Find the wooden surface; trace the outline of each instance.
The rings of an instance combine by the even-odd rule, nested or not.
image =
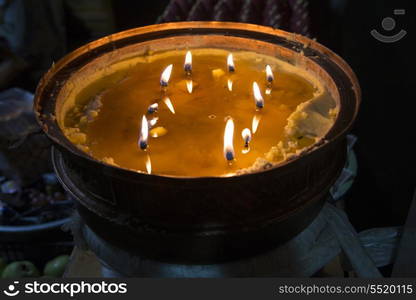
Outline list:
[[[411,203],[406,223],[404,227],[403,232],[398,251],[396,261],[393,268],[392,277],[416,277],[416,190],[415,192],[412,203]]]

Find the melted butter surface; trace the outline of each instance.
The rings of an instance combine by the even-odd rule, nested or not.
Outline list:
[[[126,76],[115,83],[110,84],[104,78],[102,82],[106,87],[98,96],[102,105],[87,122],[81,122],[82,113],[86,113],[86,107],[79,107],[67,114],[65,124],[72,127],[78,127],[86,136],[86,140],[79,143],[94,157],[112,163],[124,168],[146,172],[146,161],[149,154],[152,166],[152,173],[166,175],[193,176],[219,176],[249,167],[255,162],[256,158],[261,157],[282,139],[288,118],[298,105],[313,98],[315,89],[310,82],[298,75],[281,70],[274,62],[275,58],[268,61],[258,60],[242,55],[235,55],[235,73],[229,73],[226,64],[228,51],[200,51],[193,49],[192,75],[188,78],[183,69],[185,51],[176,51],[169,55],[162,55],[158,58],[138,63],[130,68]],[[143,113],[149,120],[158,116],[157,124],[153,127],[162,127],[167,131],[157,138],[149,136],[147,151],[141,151],[137,144]],[[226,117],[232,117],[235,124],[234,140],[235,160],[231,165],[225,160],[223,150],[223,137]],[[260,119],[257,131],[253,134],[249,153],[243,154],[244,144],[241,133],[244,128],[252,128],[252,119],[257,115]],[[265,102],[264,109],[256,110],[252,87],[253,81],[258,82]],[[159,80],[162,72],[169,64],[173,64],[173,71],[165,93],[161,92]],[[270,95],[264,93],[267,85],[265,71],[266,62],[271,65],[275,77]],[[171,112],[162,100],[163,96],[169,96],[176,114]],[[146,113],[149,105],[156,102],[160,104],[158,111],[152,114]],[[189,94],[186,83],[190,78],[193,82],[193,91]],[[232,80],[232,92],[228,88],[228,80]]]

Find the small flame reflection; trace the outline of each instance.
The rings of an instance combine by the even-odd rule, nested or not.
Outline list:
[[[261,119],[261,116],[257,115],[254,115],[253,119],[252,120],[252,132],[253,134],[256,133],[257,130]]]
[[[147,155],[146,158],[146,163],[145,161],[146,169],[148,174],[151,174],[152,170],[151,160],[149,155]]]
[[[172,103],[169,97],[164,97],[163,101],[171,112],[174,114],[175,114],[175,111]]]
[[[188,93],[191,94],[193,90],[193,81],[191,80],[186,80],[186,85]]]
[[[155,126],[159,119],[159,117],[155,117],[151,119],[148,121],[148,125],[150,129],[152,127]]]

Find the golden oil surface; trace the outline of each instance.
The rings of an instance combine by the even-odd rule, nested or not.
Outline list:
[[[193,57],[192,75],[186,76],[183,67],[185,51],[177,51],[176,55],[163,56],[149,62],[141,62],[131,67],[124,79],[111,84],[103,83],[106,87],[100,95],[102,105],[97,116],[90,122],[79,124],[80,112],[85,112],[85,107],[69,113],[66,118],[65,124],[78,126],[86,136],[85,146],[91,156],[101,160],[110,158],[120,167],[146,172],[146,159],[150,158],[153,173],[157,174],[179,176],[219,176],[249,167],[255,162],[256,158],[261,157],[282,139],[287,119],[299,104],[313,98],[314,88],[312,84],[297,74],[286,72],[269,62],[275,73],[270,95],[265,92],[267,85],[264,61],[253,60],[251,56],[235,56],[235,73],[228,72],[226,63],[227,59],[226,53],[194,50]],[[159,119],[154,127],[164,127],[164,135],[157,137],[149,136],[148,148],[145,152],[138,147],[138,141],[143,114],[150,120],[155,117]],[[231,116],[235,123],[234,139],[235,159],[230,165],[224,157],[223,146],[225,120]],[[250,151],[244,154],[244,143],[241,133],[244,128],[252,129],[252,121],[255,115],[260,119],[257,131],[253,135],[250,144]],[[166,91],[162,93],[159,80],[161,73],[169,64],[173,64],[173,71]],[[265,103],[264,108],[260,110],[256,109],[252,88],[253,80],[259,84]],[[174,115],[162,100],[164,96],[169,96],[175,111]],[[151,114],[147,113],[148,105],[159,102],[158,112]],[[189,93],[186,86],[186,80],[193,80],[193,91]],[[232,92],[228,88],[228,80],[232,81]]]

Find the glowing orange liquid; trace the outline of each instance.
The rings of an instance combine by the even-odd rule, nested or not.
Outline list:
[[[257,158],[262,156],[281,140],[288,116],[296,109],[297,105],[312,98],[314,89],[312,84],[296,74],[275,71],[271,94],[267,95],[265,91],[266,85],[265,64],[242,58],[235,60],[236,69],[235,73],[228,73],[226,63],[226,55],[199,54],[197,50],[193,52],[193,62],[192,75],[188,78],[183,69],[185,51],[178,51],[178,55],[162,58],[149,63],[140,63],[131,68],[127,77],[116,83],[108,85],[102,94],[102,105],[97,118],[80,129],[87,134],[87,145],[91,155],[99,159],[110,156],[119,167],[146,172],[145,162],[148,154],[152,165],[152,173],[168,175],[193,176],[218,176],[251,166]],[[155,138],[149,136],[148,151],[143,151],[137,146],[143,113],[150,119],[157,116],[159,119],[155,127],[162,126],[168,131],[165,135]],[[225,120],[229,115],[235,122],[234,141],[235,159],[230,166],[224,157],[223,148],[223,140]],[[161,100],[162,95],[159,81],[161,73],[170,63],[174,65],[166,94],[171,100],[175,110],[174,115]],[[252,120],[255,115],[261,117],[257,132],[253,134],[249,152],[243,155],[244,143],[241,133],[244,128],[252,129]],[[252,90],[253,81],[258,82],[265,102],[264,108],[257,112]],[[68,113],[65,124],[74,124],[78,122],[79,114]],[[159,102],[159,110],[153,114],[146,114],[148,105]],[[192,94],[187,91],[185,81],[190,77],[194,84]],[[226,73],[216,79],[211,72],[216,69],[221,69]],[[233,88],[231,92],[227,88],[227,79],[233,80]]]

